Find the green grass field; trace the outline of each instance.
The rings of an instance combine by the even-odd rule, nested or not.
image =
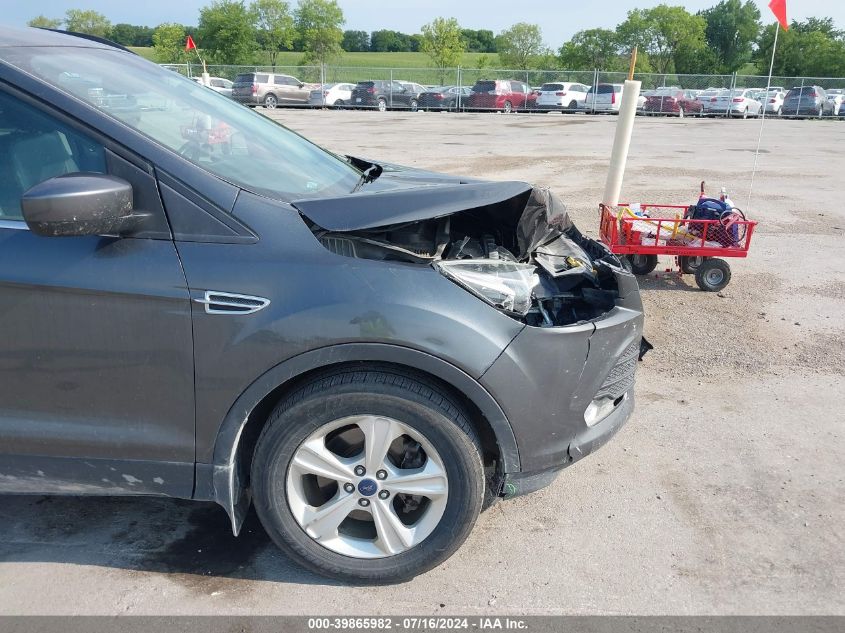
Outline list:
[[[349,53],[345,52],[331,65],[343,67],[392,68],[431,68],[431,63],[429,57],[423,53],[416,52],[382,53]],[[488,67],[497,65],[497,55],[488,53],[465,53],[461,63],[463,67],[473,68],[481,64]],[[304,54],[296,52],[282,52],[277,56],[277,66],[298,66]],[[130,49],[147,59],[155,61],[154,49],[150,47],[130,47]],[[266,64],[270,61],[266,59],[258,65]],[[486,62],[482,61],[486,57]]]

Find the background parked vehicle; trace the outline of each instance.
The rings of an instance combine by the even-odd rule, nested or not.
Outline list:
[[[815,85],[796,87],[789,90],[784,99],[783,108],[783,115],[788,116],[816,116],[821,117],[832,113],[833,109],[832,105],[827,98],[826,92],[821,86]]]
[[[227,79],[218,77],[210,77],[210,84],[208,87],[217,92],[231,98],[233,90],[233,82]],[[191,78],[196,82],[202,84],[202,78],[195,76]]]
[[[830,89],[826,91],[827,95],[827,100],[832,104],[831,115],[838,116],[842,113],[842,105],[845,100],[845,90],[841,89]]]
[[[643,110],[647,114],[663,114],[676,115],[682,118],[685,114],[700,115],[703,109],[700,102],[696,100],[690,92],[677,88],[662,88],[652,92],[646,99]]]
[[[783,103],[786,92],[781,88],[771,88],[765,96],[765,113],[778,116],[782,115]]]
[[[398,80],[400,85],[402,85],[406,90],[408,92],[412,94],[414,99],[418,102],[420,94],[428,89],[420,84],[413,82]]]
[[[600,112],[614,112],[618,113],[621,105],[621,99],[624,88],[624,84],[617,84],[601,83],[594,87],[590,87],[586,98],[585,105],[585,109]],[[638,99],[637,110],[643,110],[647,98],[644,94],[640,94]]]
[[[736,89],[722,91],[716,96],[711,98],[709,106],[705,108],[705,113],[711,115],[723,115],[738,116],[744,118],[751,116],[758,116],[762,111],[762,103],[753,98],[753,90],[741,88],[734,88]]]
[[[479,80],[473,87],[467,103],[467,110],[486,110],[499,111],[507,113],[534,108],[537,97],[526,83],[516,80]]]
[[[471,92],[470,88],[465,86],[461,87],[455,86],[442,86],[423,91],[418,98],[418,108],[424,110],[457,110],[460,96],[460,107],[463,108]]]
[[[308,104],[311,90],[316,86],[305,84],[293,76],[281,74],[252,72],[254,73],[243,73],[236,76],[234,81],[232,97],[242,104],[254,107],[262,104],[265,108],[272,109],[281,106],[304,106]]]
[[[566,111],[573,112],[579,109],[583,109],[590,87],[583,84],[570,82],[555,82],[543,84],[537,91],[536,108],[539,112],[559,111]]]
[[[319,107],[323,106],[340,107],[351,103],[352,93],[355,85],[350,83],[329,83],[311,91],[309,96],[308,105]]]
[[[384,111],[391,109],[407,109],[416,110],[418,106],[417,94],[405,87],[399,80],[369,80],[358,82],[353,89],[351,96],[351,105],[356,108],[369,108]]]

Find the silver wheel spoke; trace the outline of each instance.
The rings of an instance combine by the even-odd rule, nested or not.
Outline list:
[[[402,434],[399,425],[391,419],[372,416],[367,416],[359,421],[358,425],[364,435],[365,441],[365,468],[369,474],[373,475],[384,466],[388,450],[393,441]]]
[[[312,512],[307,512],[302,525],[310,535],[318,540],[337,536],[337,528],[356,506],[356,501],[353,495],[341,493],[343,495],[332,499]]]
[[[322,437],[306,442],[297,452],[292,462],[295,467],[304,472],[320,476],[344,483],[353,481],[354,475],[351,464],[347,464],[326,448]]]
[[[399,553],[414,545],[414,535],[412,530],[404,526],[390,506],[390,501],[384,501],[378,500],[372,505],[371,510],[375,525],[378,538],[376,543],[386,554],[391,555]]]
[[[433,498],[447,493],[448,488],[445,473],[430,459],[422,469],[404,470],[393,469],[389,480],[385,482],[385,487],[395,494],[401,493],[428,497]]]

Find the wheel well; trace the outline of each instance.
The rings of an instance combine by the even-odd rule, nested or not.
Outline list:
[[[252,461],[257,441],[274,407],[300,386],[316,377],[351,369],[398,371],[428,383],[444,393],[454,404],[465,412],[479,438],[483,453],[482,457],[485,468],[495,472],[500,459],[500,449],[493,430],[487,419],[473,401],[456,388],[430,373],[402,364],[377,361],[351,361],[320,367],[296,376],[281,384],[268,393],[251,411],[244,426],[237,449],[236,458],[236,466],[240,482],[249,482]]]

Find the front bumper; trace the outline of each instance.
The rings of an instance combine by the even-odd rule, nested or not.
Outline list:
[[[625,422],[633,410],[633,379],[643,328],[643,311],[636,280],[632,275],[620,272],[617,276],[620,288],[620,297],[616,307],[599,319],[570,326],[546,328],[526,327],[514,339],[481,378],[480,382],[500,404],[511,425],[518,446],[521,473],[505,473],[503,495],[508,496],[529,492],[550,482],[557,471],[578,461],[604,444]],[[611,412],[592,427],[585,422],[585,411],[597,394],[607,392],[619,401]]]

